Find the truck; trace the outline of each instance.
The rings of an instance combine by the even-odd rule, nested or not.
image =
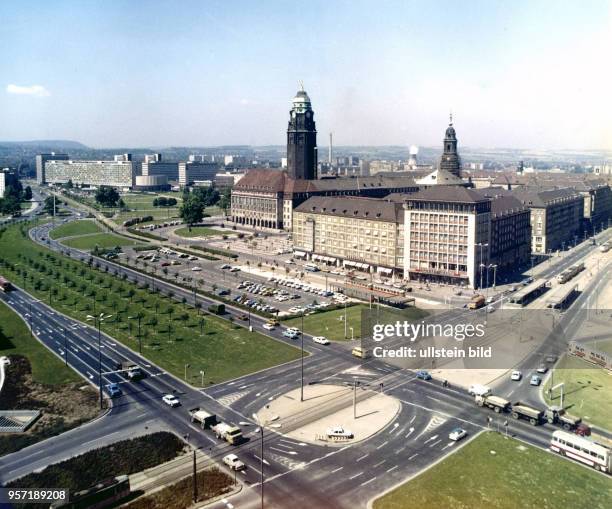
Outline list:
[[[188,410],[191,418],[191,423],[198,423],[202,429],[206,429],[211,428],[217,424],[218,422],[216,415],[210,413],[199,407],[196,407]]]
[[[241,429],[239,427],[224,423],[220,422],[214,425],[210,428],[215,434],[219,438],[226,441],[232,445],[237,445],[243,442],[243,437]]]
[[[482,295],[476,295],[474,296],[473,296],[468,304],[468,308],[473,310],[478,309],[484,306],[486,301],[485,302],[485,297]]]
[[[571,431],[576,430],[583,420],[579,417],[577,417],[567,414],[563,408],[557,406],[553,406],[544,411],[544,416],[549,424],[558,424],[562,426],[566,431]]]
[[[487,386],[480,384],[471,384],[468,390],[468,393],[473,396],[487,396],[491,394],[491,388]]]
[[[137,364],[132,361],[122,361],[117,363],[116,368],[117,370],[126,371],[128,379],[132,380],[136,380],[144,378],[144,374],[141,369]]]
[[[483,396],[475,395],[475,401],[478,406],[482,407],[486,406],[492,409],[497,413],[502,413],[509,410],[510,406],[510,401],[500,397],[492,395],[487,395]]]
[[[0,277],[0,291],[5,292],[12,290],[12,286],[10,282],[4,278],[2,277]]]
[[[511,406],[511,414],[514,419],[518,419],[523,418],[528,420],[530,424],[534,425],[534,426],[542,423],[544,416],[544,411],[537,409],[520,402],[517,402]]]

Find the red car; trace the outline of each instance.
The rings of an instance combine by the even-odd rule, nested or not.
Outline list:
[[[170,266],[170,263],[168,262],[164,262],[162,263],[161,264],[162,267]]]

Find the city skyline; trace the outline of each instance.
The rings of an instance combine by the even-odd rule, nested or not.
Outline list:
[[[36,1],[0,7],[5,26],[0,62],[4,71],[0,102],[4,120],[0,129],[1,140],[71,139],[93,147],[132,146],[282,145],[287,116],[300,79],[311,98],[322,143],[331,130],[337,146],[404,145],[439,146],[440,132],[451,110],[461,134],[460,146],[550,149],[612,149],[611,105],[604,92],[611,73],[603,63],[612,39],[610,2],[594,2],[585,7],[544,2],[505,5],[476,2],[465,5],[388,2],[374,12],[368,2],[327,5],[315,2],[309,10],[273,1],[257,8],[243,2],[222,4],[195,2],[175,10],[166,2],[151,2],[149,12],[116,2],[82,5],[64,0],[51,6]]]

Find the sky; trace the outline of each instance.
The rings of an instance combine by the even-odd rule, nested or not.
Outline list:
[[[533,0],[506,2],[495,0],[471,1],[355,0],[263,1],[59,0],[47,1],[11,0],[0,5],[0,141],[71,139],[93,147],[144,147],[284,144],[291,101],[302,81],[312,101],[321,146],[325,146],[331,131],[336,145],[400,145],[439,146],[452,110],[460,147],[560,149],[612,149],[612,0],[586,2]]]

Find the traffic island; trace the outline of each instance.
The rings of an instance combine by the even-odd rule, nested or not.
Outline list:
[[[365,440],[379,432],[392,422],[401,409],[401,404],[396,398],[361,387],[319,384],[305,386],[302,401],[300,388],[291,391],[275,398],[257,413],[258,421],[266,427],[274,430],[290,438],[304,442],[320,445],[334,445],[343,446]]]

